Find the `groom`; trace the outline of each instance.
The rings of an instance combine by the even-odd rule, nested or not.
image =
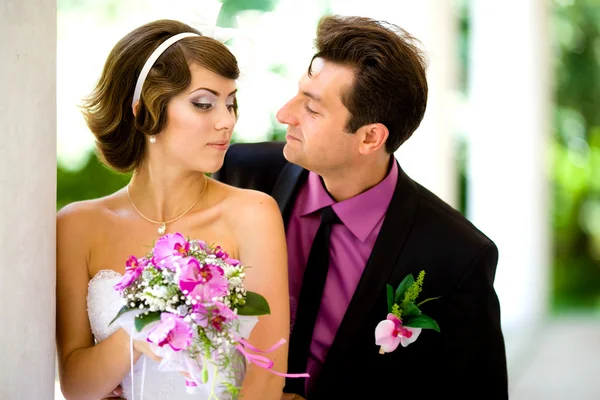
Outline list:
[[[284,398],[331,399],[451,398],[491,400],[508,398],[506,362],[498,299],[493,287],[498,255],[495,244],[454,209],[406,175],[392,154],[417,130],[425,111],[428,91],[423,57],[411,36],[397,27],[360,17],[324,17],[318,26],[315,54],[305,75],[300,79],[298,93],[276,114],[279,121],[288,126],[285,143],[236,144],[230,147],[223,167],[215,176],[225,183],[270,193],[278,202],[285,222],[288,247],[292,325],[288,369],[290,373],[309,372],[309,379],[287,379]],[[422,269],[426,272],[419,300],[441,296],[421,306],[421,311],[438,322],[440,332],[425,328],[413,343],[382,354],[375,342],[375,329],[388,315],[386,283],[395,288],[410,273],[416,278]],[[387,333],[395,338],[408,332],[401,328]]]

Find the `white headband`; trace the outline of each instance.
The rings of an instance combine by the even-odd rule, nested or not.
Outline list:
[[[165,41],[158,47],[154,51],[147,60],[142,69],[137,80],[136,86],[134,91],[132,103],[132,107],[134,107],[136,102],[139,100],[141,93],[143,85],[145,81],[150,70],[156,61],[167,48],[178,41],[184,38],[195,36],[201,36],[197,34],[190,32],[176,34]]]

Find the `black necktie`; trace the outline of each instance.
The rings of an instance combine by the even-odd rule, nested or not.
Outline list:
[[[341,222],[331,207],[327,206],[321,210],[321,222],[312,244],[297,303],[296,316],[289,343],[288,373],[302,373],[306,372],[310,346],[327,276],[329,264],[329,249],[331,228],[333,224]],[[287,378],[284,393],[296,393],[305,397],[305,378]]]

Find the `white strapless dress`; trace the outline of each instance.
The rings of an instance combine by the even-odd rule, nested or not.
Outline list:
[[[185,389],[185,379],[181,374],[174,372],[163,372],[158,369],[159,364],[143,355],[134,366],[133,377],[129,373],[122,382],[125,398],[131,400],[137,400],[141,399],[143,383],[143,400],[188,400],[207,399],[208,395],[200,394],[188,394]],[[122,306],[121,299],[118,293],[112,287],[121,280],[122,275],[112,270],[102,270],[88,283],[87,309],[92,332],[97,342],[103,341],[119,328],[117,324],[108,326],[109,322],[113,319]],[[146,365],[144,369],[144,357]]]

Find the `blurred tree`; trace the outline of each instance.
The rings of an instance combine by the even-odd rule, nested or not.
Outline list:
[[[217,22],[217,25],[221,27],[235,27],[235,16],[244,11],[253,10],[265,12],[272,11],[278,2],[278,0],[222,0],[222,5]]]
[[[555,104],[552,157],[553,163],[553,192],[554,196],[553,217],[555,267],[554,272],[554,305],[557,311],[567,308],[588,308],[600,306],[600,6],[600,0],[556,0],[554,4],[553,21],[553,49],[555,53]]]
[[[72,202],[77,201],[102,197],[114,192],[122,188],[129,182],[130,174],[121,174],[114,172],[99,162],[95,154],[90,153],[88,161],[80,171],[70,171],[59,165],[57,173],[57,210]]]

